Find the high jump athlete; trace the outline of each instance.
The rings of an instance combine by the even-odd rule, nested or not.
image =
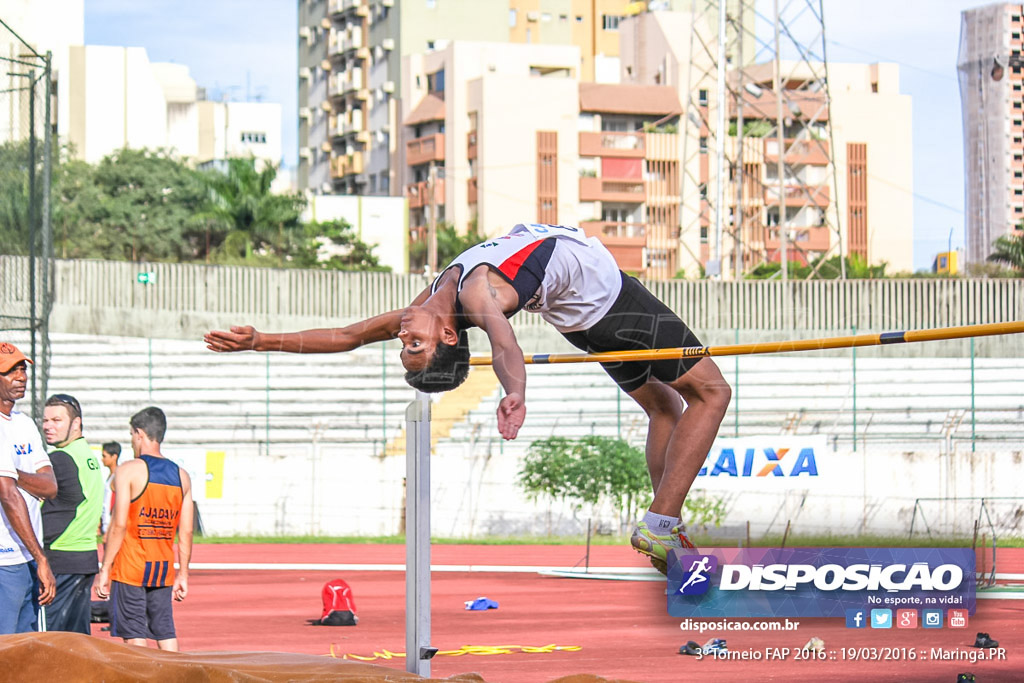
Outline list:
[[[402,342],[401,358],[409,385],[426,392],[450,391],[463,382],[469,371],[468,327],[480,327],[490,342],[493,368],[505,392],[497,410],[498,430],[506,440],[515,438],[526,417],[526,372],[524,357],[508,319],[522,309],[539,314],[576,347],[589,353],[702,345],[677,315],[636,280],[620,271],[612,256],[600,242],[576,227],[518,223],[507,235],[483,241],[460,254],[405,308],[391,311],[345,327],[278,334],[262,333],[247,325],[207,333],[204,338],[208,349],[222,353],[242,350],[325,353],[349,351],[368,343],[397,338]],[[655,494],[650,509],[632,532],[631,544],[664,573],[670,548],[695,548],[679,524],[683,502],[712,445],[731,398],[731,389],[710,356],[652,361],[601,363],[606,372],[649,416],[646,458]]]

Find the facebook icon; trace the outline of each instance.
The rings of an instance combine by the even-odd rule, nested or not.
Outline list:
[[[866,628],[866,623],[867,619],[866,614],[866,610],[862,609],[846,609],[846,628]]]

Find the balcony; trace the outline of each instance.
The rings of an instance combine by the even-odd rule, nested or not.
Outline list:
[[[634,203],[644,203],[646,199],[646,193],[644,184],[642,180],[587,177],[580,177],[579,194],[580,201],[596,201]]]
[[[411,166],[437,161],[443,162],[445,158],[445,140],[442,132],[408,141],[406,148],[406,165]]]
[[[787,207],[806,206],[815,206],[819,208],[827,208],[830,204],[830,187],[826,185],[810,185],[805,187],[792,185],[788,185],[784,188]],[[776,206],[780,205],[778,185],[766,180],[764,199],[766,206]]]
[[[472,204],[476,204],[478,201],[478,180],[475,176],[467,180],[467,203]]]
[[[584,157],[612,157],[643,158],[645,154],[645,134],[636,132],[579,132],[579,156]]]
[[[613,244],[617,246],[645,246],[647,239],[647,224],[604,221],[582,221],[580,226],[588,236],[598,236],[605,245]]]
[[[831,237],[829,228],[824,226],[800,227],[790,226],[788,230],[790,235],[788,247],[793,257],[792,250],[801,250],[807,252],[823,252],[829,250]],[[776,227],[769,227],[767,236],[764,242],[764,248],[770,251],[779,250],[781,246]]]
[[[346,176],[363,173],[364,169],[364,162],[362,152],[352,152],[354,153],[344,156],[333,157],[331,165],[332,178],[342,178]]]
[[[430,205],[430,199],[426,181],[415,183],[407,185],[405,194],[409,204],[409,209],[425,207]],[[434,190],[434,201],[437,206],[444,205],[445,185],[444,179],[437,179]]]
[[[340,137],[355,134],[357,135],[363,131],[363,110],[360,108],[356,108],[331,118],[329,132],[332,137]]]
[[[329,5],[329,13],[333,15],[343,13],[351,9],[355,9],[355,15],[364,17],[368,15],[369,11],[369,7],[360,0],[330,0]]]
[[[827,122],[829,113],[823,91],[813,92],[806,90],[786,90],[783,105],[784,116],[800,120],[811,120],[819,122]],[[775,122],[777,118],[777,98],[769,87],[761,89],[760,97],[745,89],[742,90],[744,111],[745,120],[761,119]],[[735,118],[737,113],[731,97],[728,110],[730,118]]]
[[[646,224],[603,221],[584,221],[579,224],[587,235],[597,237],[613,256],[620,269],[637,272],[643,270],[644,252],[647,243]]]
[[[469,131],[467,135],[467,159],[472,160],[477,158],[477,131]]]
[[[807,165],[824,166],[829,162],[829,145],[827,141],[821,140],[803,140],[785,139],[786,148],[785,163],[791,166]],[[764,153],[765,165],[777,164],[778,156],[778,139],[768,138],[764,140]]]
[[[369,95],[368,91],[363,84],[363,69],[359,67],[353,67],[343,72],[332,74],[329,80],[328,89],[329,96],[338,97],[346,96],[353,94],[357,99],[364,100],[368,99]]]

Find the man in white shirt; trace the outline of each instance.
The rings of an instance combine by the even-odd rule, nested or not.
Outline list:
[[[51,603],[56,591],[55,579],[42,546],[42,527],[40,499],[56,496],[57,487],[50,462],[35,423],[26,415],[14,409],[15,402],[24,397],[27,384],[27,363],[31,362],[12,344],[0,342],[0,523],[0,635],[37,630],[37,607]]]

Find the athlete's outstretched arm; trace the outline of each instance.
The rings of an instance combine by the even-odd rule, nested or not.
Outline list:
[[[523,354],[511,326],[497,302],[495,290],[488,282],[479,286],[466,286],[461,295],[465,313],[470,320],[487,334],[491,347],[493,368],[506,394],[499,404],[497,412],[498,428],[503,437],[509,440],[514,439],[525,420],[526,410],[525,402],[526,372]]]
[[[204,335],[204,340],[209,350],[217,352],[254,351],[276,351],[296,353],[329,353],[349,351],[366,344],[395,338],[399,330],[400,322],[404,309],[398,309],[340,328],[313,329],[290,333],[262,333],[250,326],[232,326],[229,331],[212,331]],[[415,298],[411,305],[419,305],[429,297],[429,287]]]

